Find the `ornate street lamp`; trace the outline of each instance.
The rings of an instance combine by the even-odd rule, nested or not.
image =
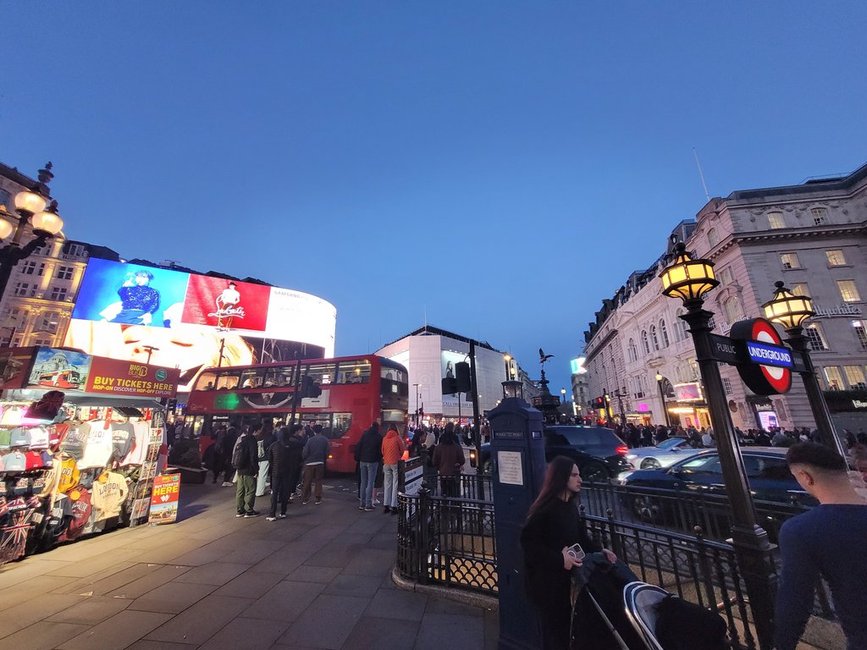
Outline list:
[[[762,649],[771,649],[773,642],[773,616],[774,612],[772,576],[768,562],[770,548],[767,533],[758,525],[745,469],[728,409],[719,368],[713,357],[710,337],[713,312],[703,309],[704,296],[719,284],[713,270],[714,265],[710,260],[694,259],[687,253],[684,242],[678,242],[675,248],[676,258],[661,274],[664,296],[681,299],[687,312],[680,317],[689,324],[715,435],[726,491],[731,505],[733,517],[732,535],[734,546],[742,571],[753,613],[759,643]]]
[[[63,229],[63,221],[57,213],[57,201],[52,201],[48,205],[48,183],[53,176],[50,162],[39,172],[39,180],[33,189],[21,191],[15,196],[14,205],[18,216],[7,213],[0,214],[0,239],[7,240],[11,235],[11,241],[0,249],[0,298],[4,295],[13,269],[21,260],[25,259]],[[34,238],[22,246],[21,240],[28,222],[31,226]]]
[[[814,315],[812,299],[807,296],[796,295],[786,288],[783,281],[776,281],[773,299],[762,305],[766,319],[781,325],[788,335],[786,341],[793,349],[801,354],[804,365],[804,371],[800,373],[822,443],[836,450],[840,455],[846,457],[841,442],[837,435],[809,353],[807,338],[803,335],[803,323]]]
[[[659,373],[657,371],[655,378],[657,382],[659,395],[660,396],[661,406],[664,414],[666,427],[670,429],[671,428],[670,417],[666,405],[663,388],[663,381],[664,377]]]

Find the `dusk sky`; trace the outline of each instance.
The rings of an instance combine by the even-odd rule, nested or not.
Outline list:
[[[172,260],[192,268],[254,277],[324,297],[338,308],[337,354],[366,353],[427,323],[508,349],[533,376],[538,376],[538,347],[556,356],[548,366],[552,393],[569,384],[569,359],[580,354],[587,323],[634,269],[644,268],[662,252],[669,231],[680,220],[694,217],[706,200],[692,154],[696,147],[712,197],[739,189],[801,183],[808,178],[849,172],[867,162],[866,3],[862,0],[699,3],[494,1],[186,2],[3,2],[4,60],[0,107],[0,160],[32,176],[48,159],[55,163],[53,189],[70,238],[112,247],[126,259]]]

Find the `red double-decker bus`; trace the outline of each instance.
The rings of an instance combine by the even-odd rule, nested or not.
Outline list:
[[[354,449],[362,433],[377,419],[383,427],[395,423],[401,433],[405,432],[408,404],[408,376],[406,368],[395,362],[373,355],[320,359],[207,369],[201,372],[189,396],[185,413],[188,421],[192,417],[193,431],[205,439],[221,424],[242,426],[259,420],[276,428],[288,423],[292,412],[294,391],[298,389],[296,423],[322,426],[322,432],[330,439],[331,449],[327,467],[333,472],[351,472],[355,470]]]

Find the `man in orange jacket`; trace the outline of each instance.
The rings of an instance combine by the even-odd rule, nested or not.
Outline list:
[[[405,444],[397,429],[396,425],[391,424],[381,444],[384,472],[384,494],[383,498],[384,508],[384,513],[390,513],[397,514],[398,472],[398,464],[405,449]]]

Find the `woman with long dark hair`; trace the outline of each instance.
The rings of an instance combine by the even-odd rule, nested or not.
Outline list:
[[[570,647],[571,630],[570,575],[573,568],[580,568],[583,564],[568,552],[569,547],[577,543],[587,553],[602,551],[610,563],[616,562],[616,555],[590,539],[579,517],[574,501],[581,488],[580,470],[572,459],[562,456],[554,458],[548,466],[540,493],[529,509],[527,521],[521,533],[521,543],[524,554],[527,597],[536,608],[542,624],[544,650],[564,650]]]

